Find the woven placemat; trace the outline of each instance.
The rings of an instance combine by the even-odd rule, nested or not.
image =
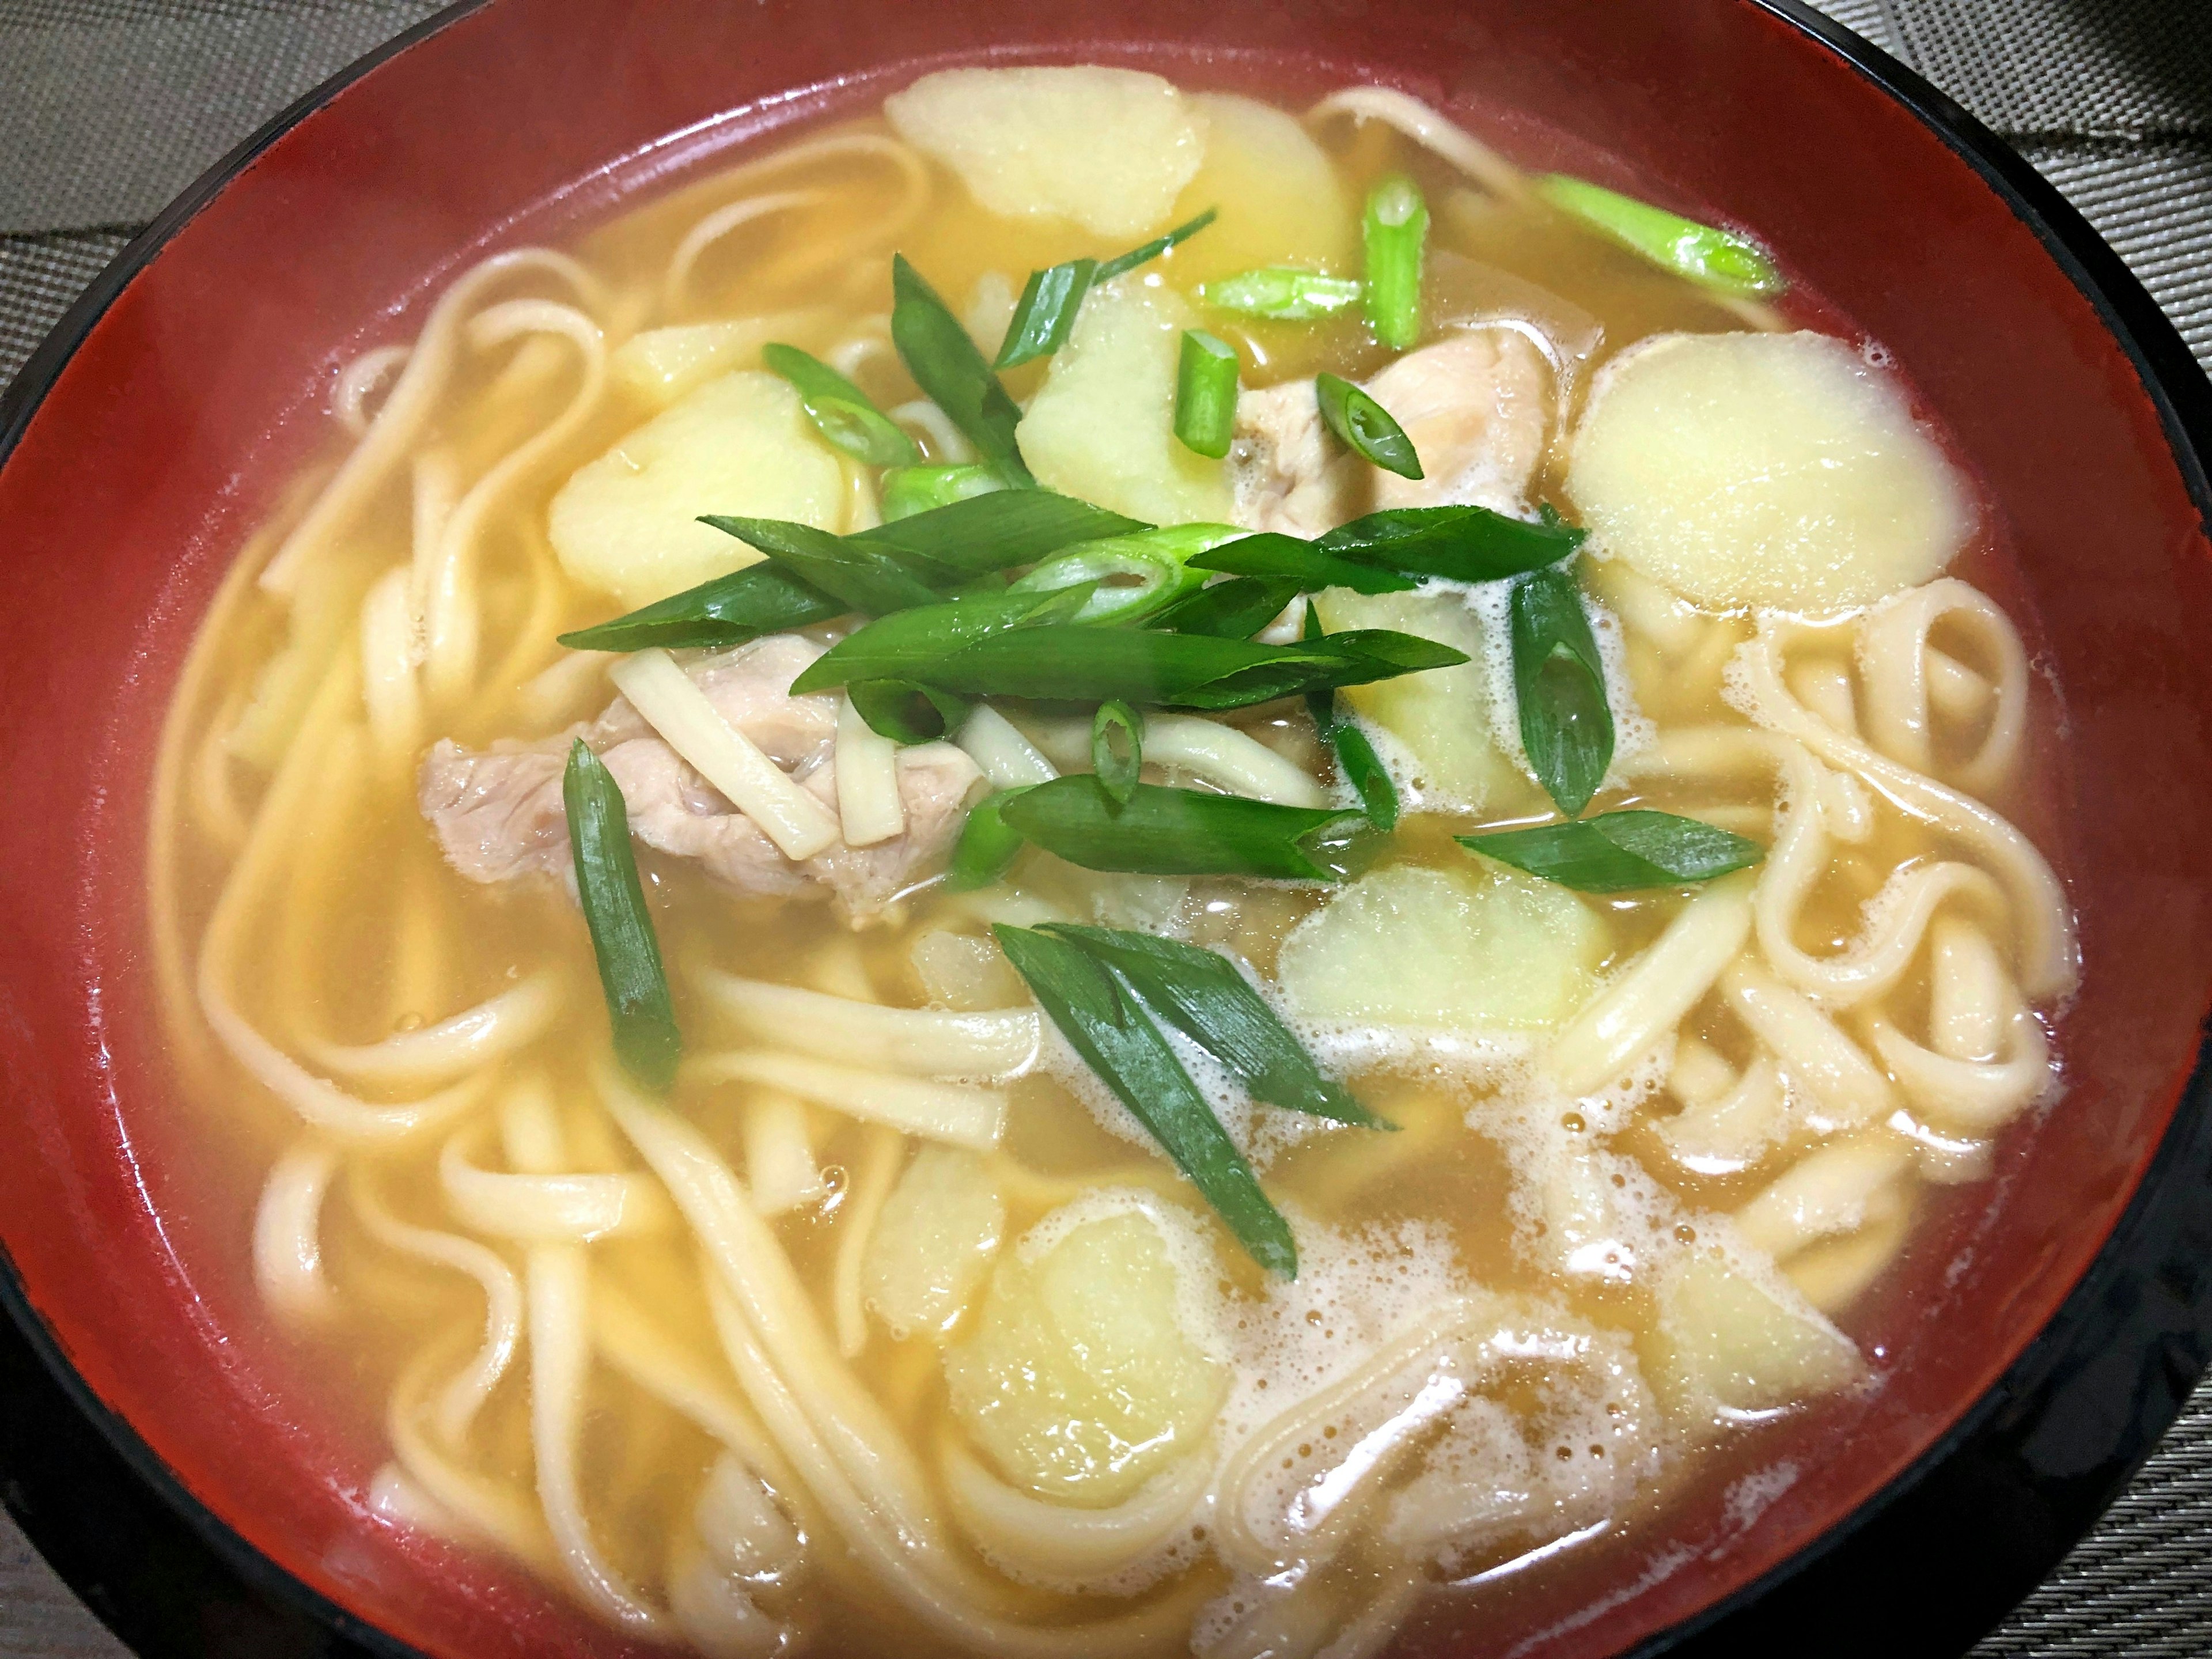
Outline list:
[[[0,0],[0,382],[12,375],[77,294],[167,201],[259,123],[349,61],[435,9],[439,0]],[[2167,310],[2200,362],[2212,364],[2212,4],[2206,0],[1814,0],[1832,15],[1918,70],[2014,144],[2095,223]],[[2212,1652],[2212,1389],[2206,1388],[2098,1528],[2040,1590],[1975,1650],[1974,1659],[2194,1659]],[[56,1581],[0,1513],[0,1659],[125,1659],[124,1650]]]

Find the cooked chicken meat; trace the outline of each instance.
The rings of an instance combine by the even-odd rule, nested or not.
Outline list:
[[[568,877],[571,861],[561,781],[570,743],[580,736],[600,757],[623,793],[635,838],[674,857],[696,859],[710,878],[740,893],[777,897],[831,896],[850,917],[866,917],[941,867],[982,775],[966,753],[947,743],[902,748],[896,764],[907,825],[903,834],[860,849],[839,841],[802,863],[791,860],[658,736],[625,699],[618,697],[598,720],[550,739],[526,743],[501,740],[485,751],[470,751],[447,740],[434,745],[421,770],[418,800],[453,867],[471,880],[488,884],[531,875]],[[834,759],[839,701],[834,695],[792,696],[787,688],[823,648],[796,635],[774,635],[691,665],[691,676],[725,719],[834,811],[837,804]]]

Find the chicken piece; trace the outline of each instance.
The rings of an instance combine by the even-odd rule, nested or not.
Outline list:
[[[1375,509],[1468,504],[1516,515],[1526,511],[1528,488],[1542,458],[1551,407],[1550,367],[1536,347],[1516,330],[1495,327],[1463,331],[1401,357],[1369,381],[1365,389],[1403,427],[1422,462],[1425,477],[1418,482],[1373,469]]]
[[[1240,396],[1232,450],[1237,524],[1312,538],[1370,510],[1473,503],[1515,514],[1526,511],[1526,490],[1541,459],[1550,411],[1550,367],[1534,344],[1519,332],[1501,327],[1465,330],[1400,358],[1372,379],[1364,388],[1404,427],[1423,463],[1425,479],[1408,481],[1364,464],[1325,428],[1310,379],[1288,382]]]
[[[486,884],[536,874],[568,878],[572,861],[561,784],[570,744],[580,736],[599,754],[624,796],[633,836],[672,856],[697,860],[709,878],[739,893],[775,897],[831,897],[855,920],[878,910],[942,865],[982,775],[972,759],[951,744],[902,748],[896,764],[908,825],[902,835],[860,849],[839,841],[805,862],[793,862],[655,733],[624,698],[617,698],[598,720],[542,743],[498,742],[488,751],[471,752],[447,740],[434,745],[421,769],[419,802],[453,867],[469,879]],[[837,697],[819,695],[793,697],[787,688],[822,648],[795,635],[775,635],[693,665],[690,672],[724,718],[835,811]]]

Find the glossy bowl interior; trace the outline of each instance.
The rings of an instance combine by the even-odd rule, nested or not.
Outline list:
[[[313,1364],[263,1327],[245,1274],[246,1218],[175,1116],[151,1024],[143,881],[149,768],[167,694],[215,584],[293,470],[323,442],[333,370],[362,347],[408,337],[443,278],[494,247],[565,239],[631,194],[691,173],[767,131],[866,108],[922,68],[956,61],[1094,59],[1153,67],[1190,82],[1300,94],[1376,80],[1436,101],[1522,161],[1589,172],[1759,227],[1805,283],[1887,348],[1976,467],[2046,629],[2037,646],[2066,696],[2068,821],[2053,851],[2081,909],[2087,980],[2063,1027],[2072,1091],[2049,1122],[2005,1144],[1994,1217],[1978,1197],[1939,1217],[1862,1323],[1888,1381],[1877,1394],[1808,1419],[1790,1452],[1795,1478],[1748,1529],[1727,1523],[1720,1495],[1676,1514],[1673,1564],[1617,1546],[1590,1581],[1493,1587],[1479,1617],[1446,1602],[1408,1636],[1409,1651],[1504,1652],[1542,1635],[1558,1659],[1621,1652],[1759,1579],[1863,1504],[1955,1424],[2045,1323],[2106,1238],[2160,1142],[2194,1060],[2212,971],[2203,827],[2212,816],[2212,592],[2201,473],[2172,410],[2057,252],[1948,143],[1800,24],[1744,0],[1467,0],[1456,4],[1073,0],[1053,7],[495,0],[331,93],[186,216],[60,364],[34,363],[0,440],[0,528],[19,624],[0,659],[0,748],[13,807],[0,820],[0,1235],[27,1301],[79,1377],[208,1511],[300,1583],[406,1644],[453,1658],[632,1651],[519,1576],[377,1524],[364,1509],[376,1428],[331,1411],[307,1374]]]

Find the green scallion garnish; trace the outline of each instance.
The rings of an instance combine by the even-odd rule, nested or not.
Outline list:
[[[1409,591],[1418,585],[1414,579],[1382,566],[1339,556],[1315,543],[1279,532],[1257,532],[1193,556],[1193,568],[1247,576],[1276,578],[1294,584],[1296,591],[1314,592],[1338,586],[1366,594]]]
[[[1272,320],[1310,320],[1334,316],[1359,301],[1362,285],[1356,280],[1291,268],[1268,267],[1243,271],[1203,284],[1199,295],[1207,306],[1232,313]]]
[[[896,521],[980,495],[1008,489],[1005,477],[994,467],[969,464],[893,466],[884,471],[879,481],[882,515],[886,521]]]
[[[1040,932],[1000,924],[992,930],[1006,956],[1079,1055],[1146,1127],[1262,1267],[1289,1279],[1297,1275],[1297,1251],[1288,1224],[1266,1196],[1255,1173],[1229,1137],[1125,976],[1080,945]]]
[[[1286,579],[1241,577],[1204,587],[1146,619],[1148,627],[1192,635],[1246,640],[1272,622],[1300,591],[1298,581]]]
[[[1016,307],[993,368],[1003,370],[1055,352],[1067,341],[1082,302],[1099,268],[1096,260],[1080,258],[1031,272]]]
[[[1243,797],[1137,783],[1118,801],[1097,776],[1076,773],[1030,788],[1003,807],[1006,822],[1026,839],[1071,863],[1092,870],[1142,874],[1243,876],[1296,881],[1339,881],[1356,874],[1381,850],[1381,841],[1360,812],[1293,807]]]
[[[674,1079],[682,1049],[664,966],[633,854],[623,796],[606,767],[581,739],[573,743],[563,775],[562,794],[579,897],[597,962],[617,1058],[632,1077],[648,1089],[665,1091]]]
[[[1116,805],[1126,805],[1139,781],[1142,765],[1143,726],[1141,717],[1125,702],[1116,700],[1101,704],[1094,715],[1091,737],[1091,749],[1095,775],[1101,787]]]
[[[1614,726],[1607,696],[1602,663],[1584,610],[1578,585],[1569,573],[1554,568],[1532,574],[1512,590],[1510,610],[1510,629],[1522,738],[1533,771],[1561,811],[1571,816],[1580,812],[1602,781],[1613,754]]]
[[[1036,482],[1021,459],[1015,435],[1021,412],[973,343],[963,325],[902,254],[893,256],[894,301],[890,325],[894,345],[915,381],[1012,484],[1026,487]]]
[[[1618,811],[1562,823],[1456,837],[1462,847],[1565,886],[1593,893],[1614,893],[1694,884],[1716,878],[1759,862],[1765,854],[1756,842],[1700,821],[1649,809]]]
[[[818,590],[844,602],[845,607],[874,616],[935,602],[939,596],[931,586],[888,551],[795,521],[706,515],[701,520],[755,547]]]
[[[1082,608],[1091,593],[1087,586],[1044,592],[975,595],[944,603],[911,608],[882,616],[845,637],[802,672],[791,686],[793,696],[829,690],[858,682],[879,680],[930,684],[945,691],[963,689],[941,680],[935,672],[944,659],[999,634],[1066,622]]]
[[[808,416],[822,436],[835,447],[869,465],[889,467],[912,465],[921,460],[920,450],[911,437],[884,416],[850,380],[805,351],[786,343],[772,343],[763,347],[763,366],[793,385]]]
[[[597,625],[558,635],[559,643],[574,649],[629,653],[651,647],[726,648],[772,633],[806,627],[845,614],[851,607],[812,586],[785,566],[764,561]]]
[[[1316,376],[1316,390],[1322,420],[1338,437],[1371,464],[1402,477],[1418,481],[1425,476],[1413,442],[1396,421],[1370,394],[1339,376],[1323,372]]]
[[[1013,592],[1047,592],[1081,584],[1091,584],[1096,591],[1076,620],[1085,623],[1119,624],[1139,622],[1195,590],[1206,579],[1188,564],[1194,555],[1244,533],[1228,525],[1192,524],[1084,542],[1042,562],[1011,585]]]
[[[1209,226],[1218,216],[1218,209],[1211,207],[1155,239],[1100,264],[1094,276],[1094,284],[1109,282],[1152,260]]]
[[[1025,844],[1021,835],[1006,823],[1001,810],[1007,802],[1023,793],[1025,787],[995,792],[970,808],[946,870],[945,885],[949,890],[965,891],[988,886],[1002,879]]]
[[[1220,1062],[1255,1101],[1349,1125],[1389,1130],[1397,1127],[1364,1108],[1343,1085],[1322,1073],[1309,1053],[1228,957],[1211,950],[1144,933],[1061,923],[1045,923],[1036,930],[1079,946],[1109,964],[1136,992],[1148,1011],[1182,1032]]]
[[[1569,556],[1586,539],[1587,532],[1550,518],[1532,524],[1474,504],[1388,509],[1355,520],[1322,536],[1316,544],[1322,550],[1414,576],[1474,583],[1501,580],[1544,568]]]
[[[1656,265],[1694,283],[1735,297],[1763,297],[1783,293],[1789,284],[1764,251],[1743,235],[1702,223],[1577,178],[1553,173],[1534,180],[1535,194],[1577,222]]]
[[[1318,690],[1307,694],[1307,708],[1318,732],[1335,757],[1340,771],[1357,793],[1370,823],[1385,836],[1395,830],[1401,808],[1395,786],[1366,734],[1357,721],[1340,714],[1334,691]],[[1316,641],[1327,636],[1316,609],[1311,603],[1307,605],[1303,637]]]
[[[844,689],[855,710],[873,732],[902,745],[933,742],[960,728],[971,709],[968,700],[915,682],[885,679],[853,681]]]
[[[1236,351],[1211,333],[1188,329],[1182,336],[1173,426],[1177,440],[1194,453],[1217,460],[1227,455],[1233,438],[1238,392],[1239,362]]]
[[[1418,342],[1421,331],[1421,287],[1425,246],[1430,216],[1419,190],[1408,177],[1394,173],[1379,181],[1368,196],[1364,222],[1365,313],[1378,342],[1394,349],[1405,350]]]

